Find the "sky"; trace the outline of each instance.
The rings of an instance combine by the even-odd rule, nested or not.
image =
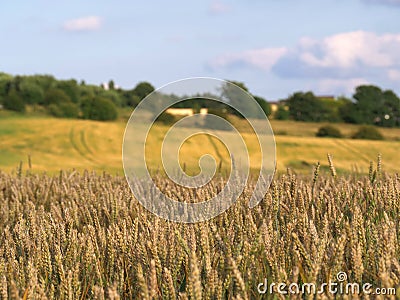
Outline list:
[[[133,88],[139,81],[148,81],[158,88],[170,82],[189,77],[210,77],[244,82],[251,92],[272,101],[284,98],[297,91],[312,91],[318,95],[351,96],[356,86],[363,84],[373,84],[385,89],[392,89],[400,96],[400,0],[195,0],[189,1],[171,0],[167,1],[99,0],[16,0],[3,2],[0,6],[0,71],[16,75],[51,74],[60,79],[72,78],[94,84],[99,84],[113,79],[117,85],[127,89]]]

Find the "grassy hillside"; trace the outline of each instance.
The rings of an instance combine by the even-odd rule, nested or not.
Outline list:
[[[122,174],[121,151],[122,140],[126,122],[122,119],[117,122],[100,122],[81,120],[56,119],[42,116],[22,117],[18,115],[0,112],[0,169],[9,172],[17,169],[22,160],[24,169],[29,168],[29,156],[32,170],[39,172],[44,171],[52,173],[57,172],[61,169],[70,169],[75,168],[79,170],[87,169]],[[326,167],[326,154],[331,153],[334,157],[335,164],[339,172],[356,171],[364,173],[368,171],[370,161],[375,161],[378,153],[382,154],[385,170],[390,172],[399,171],[398,150],[400,146],[400,129],[380,129],[386,139],[385,141],[372,141],[344,139],[318,138],[314,137],[315,133],[322,124],[304,123],[285,121],[271,121],[276,136],[277,156],[277,166],[279,171],[284,171],[289,167],[298,172],[310,172],[314,163],[321,160],[322,168]],[[196,171],[198,158],[203,154],[203,148],[217,158],[225,158],[223,145],[216,140],[200,136],[189,140],[189,144],[182,147],[180,155],[181,160],[189,170]],[[151,149],[162,141],[162,136],[166,131],[167,127],[156,127],[149,141]],[[161,163],[159,156],[159,151],[152,151],[148,163],[153,168],[158,168]],[[358,126],[343,124],[337,125],[345,136],[349,136],[356,130]],[[259,155],[256,150],[251,150],[251,166],[253,167],[258,163]],[[245,139],[253,149],[255,139],[249,135],[245,135]],[[229,162],[222,160],[222,167],[228,166]]]

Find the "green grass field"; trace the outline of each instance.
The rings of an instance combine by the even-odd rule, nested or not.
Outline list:
[[[94,170],[122,174],[121,148],[126,118],[122,118],[115,122],[100,122],[81,120],[55,119],[44,116],[33,116],[27,117],[9,113],[2,111],[0,115],[0,169],[7,172],[12,172],[18,169],[21,161],[24,170],[31,168],[32,172],[42,172],[55,173],[61,169]],[[334,156],[334,162],[338,172],[355,172],[364,173],[368,172],[370,161],[375,161],[378,153],[382,154],[384,171],[395,172],[400,170],[400,163],[398,159],[398,150],[400,146],[400,129],[379,129],[385,137],[384,141],[355,140],[348,138],[357,129],[357,125],[335,124],[347,138],[340,139],[324,138],[316,138],[315,133],[322,124],[272,120],[271,124],[275,133],[277,152],[277,170],[284,172],[288,167],[296,172],[307,173],[311,172],[313,164],[320,160],[322,168],[327,168],[326,156],[328,152]],[[188,169],[196,170],[198,158],[204,153],[204,149],[216,157],[226,157],[224,147],[215,140],[199,136],[190,140],[190,144],[182,147],[179,157]],[[152,134],[149,143],[150,148],[154,149],[156,144],[160,145],[163,133],[167,132],[167,127],[157,127]],[[160,151],[152,151],[148,163],[153,168],[158,168],[161,163],[159,156]],[[252,168],[256,165],[259,158],[257,151],[250,152]],[[255,137],[245,134],[245,139],[253,149]],[[223,167],[230,162],[223,160]]]

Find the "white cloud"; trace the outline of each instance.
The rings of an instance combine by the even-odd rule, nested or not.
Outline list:
[[[304,45],[300,49],[301,52],[300,57],[304,62],[313,66],[322,67],[339,67],[346,68],[351,67],[358,63],[374,67],[387,67],[395,63],[400,63],[400,56],[392,52],[390,47],[394,47],[400,50],[400,35],[396,35],[390,34],[379,36],[373,33],[360,31],[334,35],[326,38],[321,41],[314,41],[314,44]],[[317,47],[321,51],[313,51]]]
[[[357,78],[373,76],[387,76],[387,69],[400,69],[400,34],[385,34],[379,35],[372,32],[360,31],[341,33],[319,39],[314,39],[307,37],[301,38],[295,47],[291,48],[282,47],[253,49],[236,53],[227,53],[217,57],[210,62],[211,68],[235,68],[251,67],[267,71],[271,71],[279,76],[287,78]]]
[[[64,30],[69,31],[92,31],[97,30],[101,28],[102,22],[101,18],[97,16],[89,16],[81,18],[75,19],[74,19],[66,21],[63,25]]]
[[[355,31],[332,35],[319,39],[315,39],[308,37],[301,38],[294,47],[285,47],[253,49],[236,53],[228,53],[215,58],[209,64],[213,69],[234,68],[239,69],[248,68],[272,74],[285,79],[307,82],[313,90],[323,94],[350,94],[356,86],[369,83],[382,84],[388,84],[400,81],[400,33],[380,34],[364,31]]]
[[[213,14],[220,14],[228,12],[231,9],[230,6],[218,0],[213,0],[209,7],[209,12]]]
[[[282,57],[287,53],[287,49],[284,46],[279,48],[267,48],[251,50],[246,51],[238,53],[228,53],[220,56],[214,59],[210,64],[213,68],[229,67],[242,66],[242,65],[255,67],[266,71],[270,70],[273,65]]]
[[[336,78],[352,78],[383,74],[389,68],[400,66],[400,34],[386,34],[378,35],[372,32],[358,31],[343,33],[334,35],[318,40],[307,38],[302,38],[296,47],[292,49],[273,66],[273,72],[284,77],[313,77]]]

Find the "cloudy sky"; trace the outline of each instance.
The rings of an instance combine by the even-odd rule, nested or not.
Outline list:
[[[400,0],[206,0],[180,1],[84,0],[17,0],[2,2],[0,10],[0,71],[13,74],[28,74],[43,73],[52,74],[59,78],[74,78],[95,84],[113,79],[121,87],[130,88],[140,81],[146,80],[159,87],[169,82],[187,77],[204,76],[243,81],[252,92],[271,100],[283,98],[296,91],[313,90],[316,94],[351,95],[354,87],[368,82],[400,93]]]

